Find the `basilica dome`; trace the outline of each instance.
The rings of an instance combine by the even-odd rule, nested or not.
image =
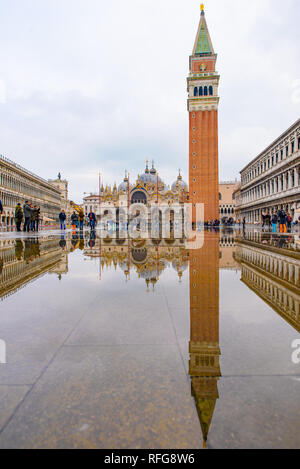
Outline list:
[[[119,186],[118,189],[119,192],[127,192],[128,188],[128,178],[127,171],[126,171],[124,180],[123,181]],[[130,186],[130,190],[132,188],[131,184]]]
[[[187,192],[188,192],[188,186],[186,182],[183,179],[181,175],[180,173],[177,179],[172,185],[172,191],[175,192],[179,189],[183,190]]]

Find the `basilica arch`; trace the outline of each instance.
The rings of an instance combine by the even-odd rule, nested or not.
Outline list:
[[[134,191],[131,196],[131,204],[142,204],[147,205],[147,197],[146,193],[142,190],[136,190],[138,191]]]

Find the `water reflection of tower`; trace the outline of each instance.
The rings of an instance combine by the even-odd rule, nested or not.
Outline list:
[[[218,387],[218,381],[221,374],[219,360],[220,353],[219,340],[219,235],[205,232],[205,241],[202,249],[190,251],[190,358],[189,373],[191,377],[192,395],[194,396],[203,435],[204,446],[205,448],[217,399],[219,398]]]

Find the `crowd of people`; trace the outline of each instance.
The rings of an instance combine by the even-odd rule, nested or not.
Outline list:
[[[38,232],[40,223],[40,206],[34,205],[27,200],[23,206],[23,208],[19,202],[15,209],[15,220],[17,232],[21,232],[22,230],[21,226],[23,222],[23,232]]]
[[[73,231],[78,230],[83,231],[86,221],[90,227],[92,231],[94,231],[96,226],[97,221],[95,213],[91,210],[87,217],[86,217],[84,213],[81,209],[78,214],[75,210],[71,216],[71,223]],[[66,228],[66,222],[67,218],[66,214],[64,210],[63,209],[59,215],[59,217],[61,230],[65,230]]]
[[[284,233],[291,232],[293,220],[290,214],[284,211],[285,210],[281,210],[277,213],[272,214],[274,215],[266,214],[262,216],[263,222],[262,227],[264,228],[266,227],[271,228],[272,226],[272,232],[275,233],[280,230],[280,233]]]

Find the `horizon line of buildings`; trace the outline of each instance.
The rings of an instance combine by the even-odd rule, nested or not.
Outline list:
[[[219,216],[221,220],[225,217],[241,220],[245,217],[247,223],[252,224],[260,223],[263,214],[284,210],[289,213],[296,222],[300,216],[300,118],[276,139],[264,150],[241,170],[241,181],[219,181]],[[1,218],[1,225],[13,226],[15,207],[18,202],[22,204],[27,200],[31,201],[40,206],[45,221],[58,220],[58,215],[63,208],[69,217],[73,209],[68,197],[68,181],[59,178],[52,180],[46,180],[26,169],[0,154],[0,195],[3,207]],[[184,182],[180,172],[177,179],[171,186],[167,186],[159,177],[154,165],[149,169],[147,163],[145,172],[138,176],[135,184],[130,185],[130,203],[141,202],[147,204],[158,200],[158,202],[183,203],[189,201],[189,186]],[[101,187],[101,196],[102,200],[116,206],[121,195],[125,195],[126,205],[127,201],[128,178],[126,174],[124,180],[120,185]],[[99,194],[89,193],[83,200],[83,208],[86,216],[91,208],[99,217]]]

